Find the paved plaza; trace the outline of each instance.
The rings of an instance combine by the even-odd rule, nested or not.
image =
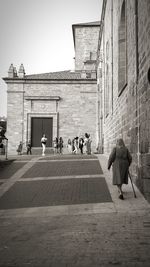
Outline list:
[[[135,188],[137,198],[134,198],[131,183],[123,187],[125,200],[120,200],[118,197],[117,187],[112,186],[111,171],[107,170],[107,156],[98,155],[46,155],[45,157],[24,155],[10,158],[7,162],[3,160],[0,161],[0,267],[22,267],[26,266],[37,267],[95,267],[120,266],[129,267],[135,266],[142,267],[149,266],[150,262],[150,206],[136,187]]]

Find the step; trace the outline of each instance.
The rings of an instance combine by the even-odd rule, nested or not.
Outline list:
[[[36,147],[32,148],[31,152],[32,150],[32,155],[41,155],[42,153],[42,147]],[[54,150],[51,146],[51,148],[48,148],[50,147],[46,148],[45,154],[47,154],[45,155],[54,154]],[[26,152],[22,153],[25,154],[26,154]]]

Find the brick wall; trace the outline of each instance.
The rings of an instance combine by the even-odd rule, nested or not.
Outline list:
[[[120,23],[121,10],[123,2],[119,0],[113,1],[113,8],[112,5],[112,1],[108,0],[106,7],[103,34],[103,38],[101,44],[101,50],[103,53],[102,71],[103,75],[102,80],[103,104],[103,123],[104,145],[104,150],[106,154],[109,154],[116,141],[116,137],[122,137],[132,154],[133,160],[131,170],[134,180],[147,199],[150,199],[150,128],[150,85],[147,78],[147,73],[150,66],[150,15],[150,3],[148,0],[138,1],[138,8],[137,21],[135,16],[136,10],[134,0],[125,1],[126,9],[126,43],[127,49],[126,53],[127,67],[127,85],[121,93],[119,94],[119,57],[119,39],[118,35]],[[112,108],[109,104],[109,111],[106,115],[105,109],[108,99],[105,98],[106,94],[108,79],[110,88],[109,93],[109,98],[112,99]],[[110,51],[107,58],[107,43],[113,41],[113,50],[110,45]],[[108,78],[106,74],[106,65],[110,66]],[[110,28],[113,25],[113,34],[112,36]],[[111,18],[113,18],[113,24],[111,24]],[[136,48],[139,52],[137,57]],[[113,62],[113,69],[110,67]],[[136,29],[138,34],[136,39]],[[113,81],[112,78],[112,70],[113,72]]]
[[[140,164],[138,169],[140,178],[139,183],[146,197],[150,200],[150,84],[147,77],[148,70],[150,67],[150,0],[146,0],[144,1],[138,1],[138,41],[139,63],[139,72],[138,89],[137,87],[138,95],[138,105],[139,127],[140,125],[139,132],[139,140]]]

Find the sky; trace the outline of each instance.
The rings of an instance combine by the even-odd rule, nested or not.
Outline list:
[[[18,70],[22,62],[23,63],[26,75],[67,70],[74,69],[74,48],[72,30],[72,24],[96,21],[100,21],[101,11],[101,6],[102,0],[0,0],[0,116],[7,116],[7,87],[5,83],[2,79],[3,77],[7,77],[10,64],[12,63]]]

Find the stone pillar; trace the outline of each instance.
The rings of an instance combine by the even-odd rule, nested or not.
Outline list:
[[[23,64],[21,64],[19,69],[18,74],[19,78],[24,78],[25,76],[25,70]]]
[[[16,67],[13,66],[13,64],[11,64],[8,71],[8,78],[13,78],[17,77],[17,71]]]

